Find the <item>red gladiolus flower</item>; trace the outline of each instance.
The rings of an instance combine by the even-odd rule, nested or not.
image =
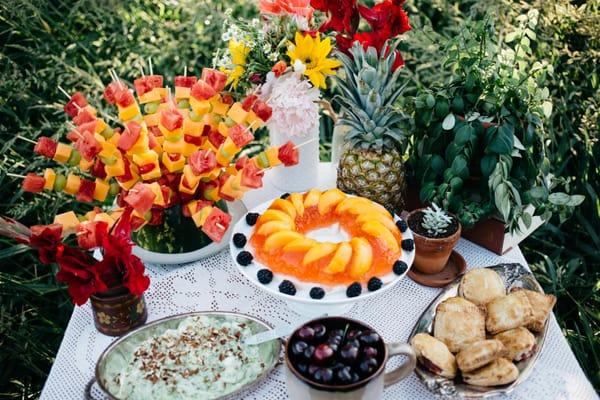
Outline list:
[[[102,280],[96,267],[97,263],[87,252],[69,247],[61,244],[58,248],[56,259],[60,269],[56,276],[57,281],[67,283],[69,295],[77,306],[85,304],[91,295],[109,290],[107,286]]]
[[[385,30],[389,36],[385,39],[407,32],[411,29],[407,15],[403,8],[404,0],[384,0],[384,1],[370,8],[360,5],[358,7],[360,15],[366,20],[371,27],[372,31],[376,31]]]
[[[44,264],[50,264],[56,261],[57,248],[61,243],[62,224],[51,224],[49,225],[37,225],[31,227],[31,236],[29,239],[29,245],[33,248],[37,249],[40,261]]]
[[[338,32],[346,32],[352,34],[356,32],[359,24],[359,15],[356,0],[311,0],[311,6],[316,9],[325,12],[329,15],[329,19],[318,29],[322,32],[324,32],[331,30]]]

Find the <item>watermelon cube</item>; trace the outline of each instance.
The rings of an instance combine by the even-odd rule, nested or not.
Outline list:
[[[213,87],[206,82],[202,80],[198,80],[191,88],[190,96],[198,100],[207,100],[213,97],[217,92]]]
[[[45,186],[45,178],[41,176],[37,176],[36,174],[32,173],[28,173],[24,179],[22,183],[22,189],[27,192],[38,193],[43,191]]]
[[[109,226],[107,222],[103,221],[87,221],[79,224],[76,229],[77,243],[82,249],[89,250],[102,246],[102,240],[108,235]]]
[[[242,107],[245,111],[250,112],[254,103],[258,100],[258,96],[254,94],[251,94],[247,96],[242,103]]]
[[[176,88],[179,87],[191,88],[197,81],[197,77],[195,76],[176,76],[174,79],[174,85]]]
[[[106,86],[104,91],[103,94],[104,99],[110,104],[115,104],[116,102],[116,96],[118,92],[122,90],[123,86],[117,82],[111,82]]]
[[[73,118],[73,122],[76,126],[80,126],[82,124],[94,121],[96,120],[96,116],[93,114],[89,108],[81,108],[80,110],[79,108],[77,115]]]
[[[124,198],[124,201],[136,210],[138,213],[143,215],[151,209],[155,199],[156,195],[147,185],[140,182],[135,185],[127,194]]]
[[[84,159],[88,161],[92,161],[95,157],[97,155],[101,152],[103,148],[101,144],[96,138],[93,133],[89,131],[85,131],[80,139],[76,142],[75,142],[74,146],[79,152]]]
[[[278,149],[278,157],[281,162],[286,166],[292,166],[297,164],[299,160],[299,155],[298,151],[295,147],[295,144],[291,141],[289,141]]]
[[[80,183],[78,191],[76,193],[76,197],[77,201],[84,202],[92,202],[95,189],[95,182],[85,179],[80,179]]]
[[[217,207],[212,207],[211,211],[206,220],[202,226],[202,230],[209,238],[215,242],[220,242],[225,234],[228,228],[231,221],[231,216],[223,211]]]
[[[254,162],[248,162],[241,171],[241,185],[247,188],[259,188],[263,186],[262,178],[263,180],[264,171],[257,166]]]
[[[219,130],[211,129],[208,134],[207,137],[209,143],[216,149],[218,149],[225,140],[227,138],[223,136],[217,131]]]
[[[141,129],[141,125],[134,121],[133,121],[128,124],[126,128],[121,135],[118,142],[118,148],[124,151],[127,151],[131,149],[140,137]]]
[[[182,127],[183,125],[183,117],[180,112],[175,109],[168,109],[161,112],[160,124],[169,131],[173,131]]]
[[[57,149],[58,143],[50,138],[43,136],[38,139],[36,144],[34,148],[34,152],[45,157],[49,158],[53,158],[55,154]]]
[[[240,124],[237,124],[229,129],[229,137],[238,148],[242,148],[253,140],[254,140],[254,135],[247,128]]]
[[[201,76],[201,80],[205,81],[209,85],[213,88],[215,92],[221,92],[225,87],[227,80],[227,75],[224,73],[215,69],[207,68],[203,68]]]
[[[64,107],[64,111],[72,118],[76,117],[80,109],[86,106],[88,103],[84,95],[80,92],[75,92],[67,103]]]
[[[192,171],[196,175],[201,175],[211,171],[216,168],[217,164],[216,157],[214,152],[210,150],[199,150],[192,153],[189,157],[188,161]]]
[[[267,103],[262,101],[263,100],[258,100],[252,105],[252,110],[256,115],[260,119],[265,122],[269,120],[272,114],[272,109]]]

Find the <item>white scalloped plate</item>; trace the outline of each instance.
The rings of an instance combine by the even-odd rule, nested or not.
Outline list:
[[[384,276],[379,277],[383,282],[383,286],[377,291],[369,292],[364,284],[361,295],[351,298],[346,296],[346,285],[326,286],[320,283],[313,283],[300,281],[295,277],[282,274],[274,274],[273,281],[266,285],[259,282],[256,275],[259,270],[265,268],[270,269],[269,267],[255,260],[249,265],[245,267],[238,264],[236,260],[237,256],[242,250],[246,250],[254,254],[254,250],[249,242],[243,249],[236,248],[231,240],[230,249],[231,255],[239,271],[258,287],[275,296],[288,302],[291,307],[303,314],[315,314],[315,312],[307,312],[306,306],[351,306],[356,302],[381,294],[389,290],[405,277],[412,265],[415,254],[414,250],[409,252],[403,250],[399,260],[404,261],[409,268],[401,275],[396,275],[392,272]],[[233,227],[233,233],[243,233],[249,240],[254,228],[247,224],[244,216]],[[297,289],[296,296],[291,296],[279,292],[278,286],[285,279],[292,281]],[[324,299],[312,299],[309,295],[310,289],[315,286],[322,287],[326,292]],[[248,212],[262,214],[271,204],[276,199],[272,199],[259,205]],[[327,240],[344,240],[345,232],[338,233],[339,237],[331,237],[336,234],[329,231],[325,233]],[[402,234],[404,239],[413,239],[413,233],[408,229]],[[394,215],[394,221],[401,220],[398,216]],[[317,312],[326,312],[330,309],[321,309]],[[314,234],[312,238],[318,238]]]

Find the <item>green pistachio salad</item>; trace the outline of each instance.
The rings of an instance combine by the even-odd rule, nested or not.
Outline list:
[[[160,335],[141,339],[126,347],[132,350],[114,372],[112,382],[107,382],[111,392],[119,399],[214,399],[230,393],[246,384],[255,380],[265,369],[265,364],[260,355],[259,346],[249,346],[242,344],[242,338],[250,336],[254,333],[248,323],[243,321],[212,316],[190,316],[180,321],[176,327],[166,330]]]

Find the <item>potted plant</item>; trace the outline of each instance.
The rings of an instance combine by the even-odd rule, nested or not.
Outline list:
[[[414,267],[421,272],[427,274],[435,274],[440,272],[446,265],[452,251],[459,239],[461,234],[461,224],[456,216],[447,212],[440,208],[437,204],[433,203],[430,207],[417,209],[411,212],[407,218],[407,223],[413,233],[414,237],[416,251],[415,256]]]
[[[147,311],[143,293],[148,289],[150,281],[145,272],[144,264],[132,253],[131,230],[131,209],[127,209],[113,226],[102,220],[80,222],[73,211],[57,215],[54,223],[49,225],[37,225],[29,228],[10,218],[0,217],[0,235],[9,237],[36,250],[42,264],[58,264],[57,280],[67,284],[69,294],[74,304],[81,306],[90,300],[96,328],[102,333],[112,336],[121,335],[146,322]],[[100,251],[98,258],[91,255],[94,250]],[[76,244],[71,244],[74,235]]]
[[[569,209],[583,202],[583,196],[567,194],[569,180],[556,177],[547,155],[550,150],[543,122],[551,114],[552,104],[545,84],[546,76],[553,71],[546,62],[530,62],[531,45],[537,20],[537,12],[533,10],[520,18],[520,25],[503,38],[499,38],[490,19],[465,25],[460,35],[448,42],[444,50],[444,66],[453,71],[451,82],[438,83],[419,92],[415,99],[415,137],[408,163],[413,185],[420,188],[419,203],[435,202],[444,209],[456,214],[469,238],[499,253],[516,243],[556,212],[565,217]]]

